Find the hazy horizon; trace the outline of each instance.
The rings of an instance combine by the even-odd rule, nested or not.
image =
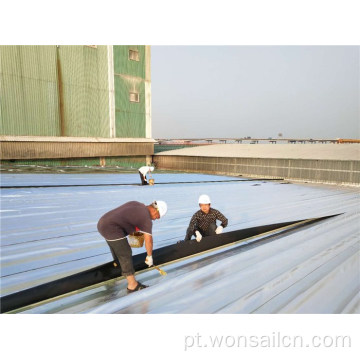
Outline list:
[[[152,138],[185,138],[228,137],[277,138],[280,132],[284,138],[359,138],[359,46],[243,46],[233,45],[231,46],[151,46],[152,130]]]

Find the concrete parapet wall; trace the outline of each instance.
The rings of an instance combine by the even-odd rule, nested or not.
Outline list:
[[[0,136],[0,148],[1,160],[36,159],[78,158],[101,157],[128,156],[137,156],[141,155],[150,156],[154,153],[154,140],[142,138],[86,138],[64,137],[28,137]]]
[[[172,155],[154,155],[154,162],[157,169],[182,171],[189,172],[210,173],[250,177],[255,177],[282,178],[290,180],[335,184],[354,185],[360,186],[360,161],[354,160],[324,160],[302,159],[251,158],[227,157],[178,156]]]

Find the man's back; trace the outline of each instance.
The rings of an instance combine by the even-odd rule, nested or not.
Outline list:
[[[133,232],[139,231],[151,234],[152,232],[152,221],[147,207],[142,203],[135,201],[130,201],[108,212],[101,217],[98,223],[98,231],[103,235],[105,239],[114,239],[124,237]]]

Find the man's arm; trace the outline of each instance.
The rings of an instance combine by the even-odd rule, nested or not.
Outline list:
[[[153,238],[151,234],[144,233],[145,246],[147,253],[148,256],[152,256],[153,246]]]
[[[216,210],[217,214],[216,212],[217,219],[221,221],[221,225],[224,229],[228,224],[228,220],[220,211]]]
[[[196,227],[197,223],[197,221],[196,214],[194,214],[191,219],[188,227],[186,232],[185,241],[190,240],[192,236],[195,232]]]
[[[153,264],[152,252],[153,250],[153,239],[152,235],[145,233],[144,234],[145,246],[147,253],[146,260],[145,258],[145,262],[150,268]]]

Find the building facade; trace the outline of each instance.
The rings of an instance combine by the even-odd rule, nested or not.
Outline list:
[[[109,45],[61,46],[0,46],[0,121],[1,161],[28,164],[71,165],[105,165],[136,166],[149,161],[154,150],[154,141],[151,137],[151,84],[150,63],[151,55],[149,46],[125,46]]]

